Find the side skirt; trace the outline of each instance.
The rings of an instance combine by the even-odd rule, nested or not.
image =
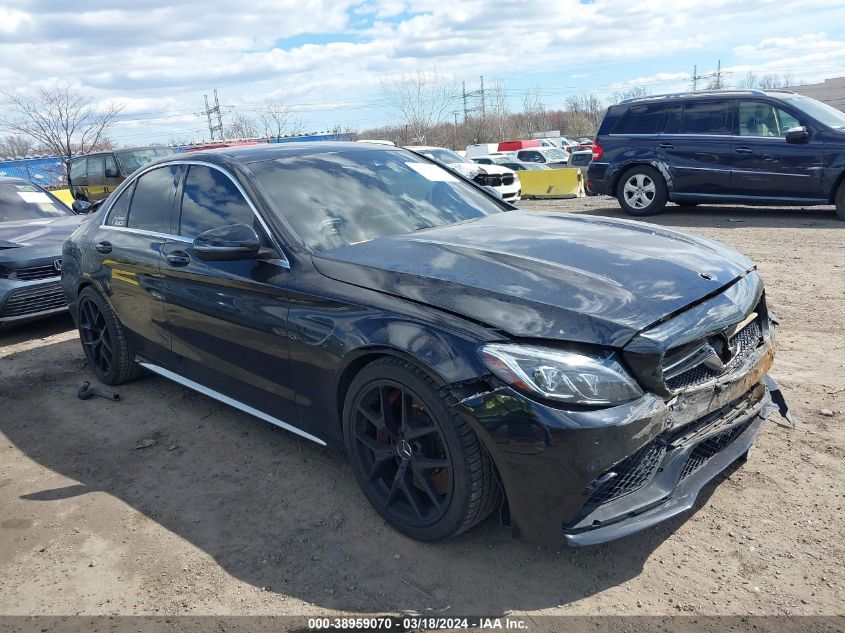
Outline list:
[[[314,442],[322,446],[326,446],[326,442],[315,436],[250,406],[181,376],[167,369],[148,362],[139,360],[139,364],[150,371],[175,382],[263,420]]]

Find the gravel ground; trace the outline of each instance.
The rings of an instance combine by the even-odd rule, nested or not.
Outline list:
[[[577,550],[548,550],[513,540],[494,518],[453,541],[437,544],[418,544],[391,531],[368,507],[342,457],[167,381],[151,376],[120,387],[121,402],[76,399],[78,383],[91,378],[68,317],[56,318],[0,335],[0,614],[293,614],[395,612],[406,609],[453,614],[842,614],[845,601],[845,464],[845,227],[828,208],[804,210],[703,207],[691,211],[672,207],[651,221],[717,238],[756,259],[771,303],[782,322],[774,371],[798,421],[792,429],[775,414],[764,428],[747,464],[734,467],[706,490],[694,512],[640,534],[603,546]],[[622,216],[612,199],[523,202],[531,210]]]

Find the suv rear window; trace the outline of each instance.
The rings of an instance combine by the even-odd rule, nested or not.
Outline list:
[[[659,131],[659,127],[662,115],[665,109],[663,105],[652,104],[631,107],[624,113],[614,128],[612,134],[655,134]]]
[[[77,181],[80,179],[85,177],[87,158],[83,157],[71,161],[70,166],[70,171],[69,175],[71,181]]]
[[[709,101],[703,102],[694,101],[685,103],[681,128],[681,134],[731,135],[733,131],[733,101]]]

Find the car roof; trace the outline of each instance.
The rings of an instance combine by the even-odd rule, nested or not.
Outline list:
[[[751,96],[760,97],[777,97],[783,94],[797,94],[792,91],[784,89],[769,89],[765,90],[757,89],[720,89],[716,90],[705,90],[676,93],[672,93],[653,95],[622,100],[618,105],[627,105],[644,103],[653,101],[682,100],[718,97],[718,96],[733,97]]]
[[[72,157],[71,160],[72,161],[82,158],[104,154],[119,153],[152,149],[168,149],[172,151],[172,148],[165,146],[139,146],[137,147],[118,148],[94,151],[85,154]]]
[[[268,143],[234,147],[228,147],[192,152],[188,154],[176,154],[157,160],[155,164],[203,159],[215,162],[224,162],[244,164],[273,160],[279,158],[298,155],[310,155],[344,151],[368,152],[373,151],[402,151],[402,148],[370,143],[317,141],[313,142]]]

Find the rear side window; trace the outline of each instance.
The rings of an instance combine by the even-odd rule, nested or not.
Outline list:
[[[717,101],[699,102],[687,102],[684,107],[681,134],[729,135],[733,134],[733,101]]]
[[[659,131],[659,127],[665,107],[662,105],[649,105],[635,106],[628,109],[622,116],[613,130],[612,134],[655,134]]]
[[[110,154],[105,156],[105,178],[115,178],[119,177],[119,173],[116,161],[114,155]]]
[[[105,158],[102,154],[98,156],[92,156],[88,157],[87,166],[87,178],[94,180],[102,180],[104,177],[104,166]]]
[[[256,217],[250,206],[233,181],[221,171],[203,166],[191,165],[186,176],[182,198],[179,234],[185,237],[193,238],[205,231],[214,228],[234,224],[246,224],[255,228]]]
[[[135,188],[126,225],[131,228],[160,233],[170,233],[171,213],[177,187],[179,168],[176,164],[151,170],[138,179]]]
[[[79,180],[85,177],[86,169],[87,158],[82,158],[73,160],[70,165],[70,170],[69,174],[71,181]]]
[[[135,186],[134,180],[120,195],[111,208],[106,224],[110,226],[125,227],[128,215],[130,203]]]

